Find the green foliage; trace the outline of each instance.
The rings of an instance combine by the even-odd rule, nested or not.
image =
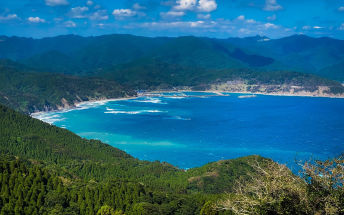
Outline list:
[[[205,203],[200,212],[200,215],[217,215],[218,213],[218,209],[217,211],[216,207],[213,202],[209,201]]]
[[[98,76],[117,81],[127,88],[132,88],[138,90],[168,90],[173,88],[177,88],[181,86],[187,86],[199,90],[206,90],[210,84],[221,84],[230,81],[239,81],[244,82],[250,85],[274,85],[279,86],[283,85],[296,86],[300,86],[303,90],[312,92],[318,89],[318,86],[329,86],[329,93],[339,94],[344,93],[344,88],[339,82],[323,78],[315,75],[296,72],[284,71],[271,71],[252,69],[239,68],[229,69],[205,69],[196,65],[190,66],[180,65],[176,63],[164,61],[160,59],[150,58],[145,58],[130,63],[117,66],[100,72]],[[256,89],[248,89],[253,91]]]
[[[264,68],[270,70],[289,70],[315,74],[341,81],[343,77],[343,70],[326,69],[337,65],[344,59],[343,51],[344,47],[344,41],[330,38],[313,38],[302,35],[295,35],[279,39],[271,39],[264,37],[233,38],[221,39],[190,37],[166,38],[153,38],[128,35],[108,35],[93,37],[83,37],[72,35],[68,35],[50,38],[38,39],[11,37],[1,37],[0,52],[0,57],[19,61],[34,68],[46,71],[71,74],[86,75],[96,74],[98,70],[103,70],[113,66],[136,61],[143,58],[154,58],[166,63],[182,66],[209,69],[248,68]]]
[[[103,206],[98,210],[97,215],[124,215],[122,211],[116,211],[112,208],[110,206],[104,205],[106,206]]]
[[[58,74],[44,73],[39,73],[18,64],[8,61],[0,60],[0,103],[7,105],[23,112],[27,112],[28,113],[40,110],[50,110],[65,106],[73,106],[75,102],[87,101],[93,99],[122,97],[135,94],[135,93],[129,90],[124,90],[120,85],[113,81],[108,81],[95,78],[86,78],[67,76]]]

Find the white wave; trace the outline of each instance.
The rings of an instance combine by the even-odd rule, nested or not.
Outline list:
[[[164,102],[163,103],[161,99],[157,98],[151,98],[147,97],[149,98],[145,98],[145,100],[141,100],[137,99],[138,100],[133,100],[131,101],[145,103],[162,104],[168,104]]]
[[[185,96],[170,96],[165,98],[172,99],[184,99],[187,97]]]
[[[133,111],[129,111],[117,110],[111,109],[113,110],[110,110],[103,113],[112,114],[126,114],[133,115],[147,113],[161,113],[166,111],[156,110],[145,110]]]
[[[114,109],[106,107],[106,110],[109,111],[114,111]]]
[[[238,98],[254,98],[258,96],[255,95],[240,95],[242,96],[238,96]]]
[[[188,121],[192,119],[190,118],[186,118],[179,116],[173,116],[167,119],[181,120]]]
[[[87,109],[95,107],[102,106],[109,102],[111,100],[104,100],[100,101],[94,101],[82,102],[78,104],[76,104],[76,109],[81,110]]]
[[[54,124],[56,122],[65,120],[66,119],[62,117],[62,116],[58,114],[45,113],[42,113],[38,114],[32,114],[31,116],[34,118],[38,119],[42,121],[50,124]]]

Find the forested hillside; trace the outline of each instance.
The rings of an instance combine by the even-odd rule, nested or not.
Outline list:
[[[129,89],[125,89],[115,82],[102,79],[70,76],[60,74],[44,73],[32,69],[8,60],[0,60],[0,103],[1,103],[27,113],[44,110],[53,110],[58,108],[71,107],[77,102],[86,101],[94,99],[115,98],[133,95],[136,93]]]
[[[344,58],[344,41],[325,37],[321,38],[314,38],[303,35],[298,35],[277,39],[270,39],[266,37],[259,37],[218,39],[199,37],[160,37],[154,38],[129,35],[118,35],[114,34],[94,37],[84,37],[69,35],[39,39],[2,36],[0,46],[0,58],[14,60],[43,71],[80,75],[96,75],[99,71],[123,64],[133,63],[148,58],[157,59],[161,62],[181,66],[209,69],[237,69],[242,68],[291,71],[295,71],[314,74],[336,80],[342,81],[343,71],[323,70],[326,68],[342,62]]]
[[[0,103],[4,104],[17,110],[28,113],[45,110],[53,110],[72,107],[77,103],[83,101],[96,100],[110,98],[126,97],[136,95],[136,90],[170,90],[176,88],[186,88],[196,90],[209,90],[211,85],[222,84],[228,82],[240,82],[249,85],[273,85],[298,86],[300,91],[315,92],[320,86],[329,88],[325,93],[328,95],[340,95],[344,93],[344,87],[338,82],[309,74],[285,71],[270,71],[247,69],[206,69],[193,66],[184,66],[171,62],[167,62],[154,58],[143,58],[143,59],[109,68],[97,71],[97,77],[84,77],[44,72],[7,60],[0,60]]]

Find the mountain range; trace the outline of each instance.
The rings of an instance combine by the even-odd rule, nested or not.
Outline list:
[[[167,37],[159,37],[155,38],[127,35],[108,35],[93,37],[84,37],[72,35],[38,39],[0,36],[0,58],[13,60],[43,71],[82,75],[99,75],[99,71],[124,64],[133,64],[143,59],[157,60],[174,65],[207,69],[228,69],[249,68],[263,71],[280,70],[294,71],[314,74],[339,81],[344,81],[344,72],[340,66],[344,59],[344,41],[326,37],[320,38],[314,38],[303,35],[295,35],[279,39],[271,39],[260,36],[244,38],[237,38],[219,39],[188,36],[175,38]]]

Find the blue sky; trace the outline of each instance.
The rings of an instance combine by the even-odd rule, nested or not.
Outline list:
[[[164,0],[160,1],[156,0],[0,0],[0,35],[33,37],[38,38],[67,34],[74,34],[86,36],[119,33],[124,33],[147,36],[175,36],[190,35],[222,38],[233,37],[242,37],[258,35],[264,35],[274,39],[295,34],[304,34],[316,37],[327,36],[344,39],[344,0]]]

